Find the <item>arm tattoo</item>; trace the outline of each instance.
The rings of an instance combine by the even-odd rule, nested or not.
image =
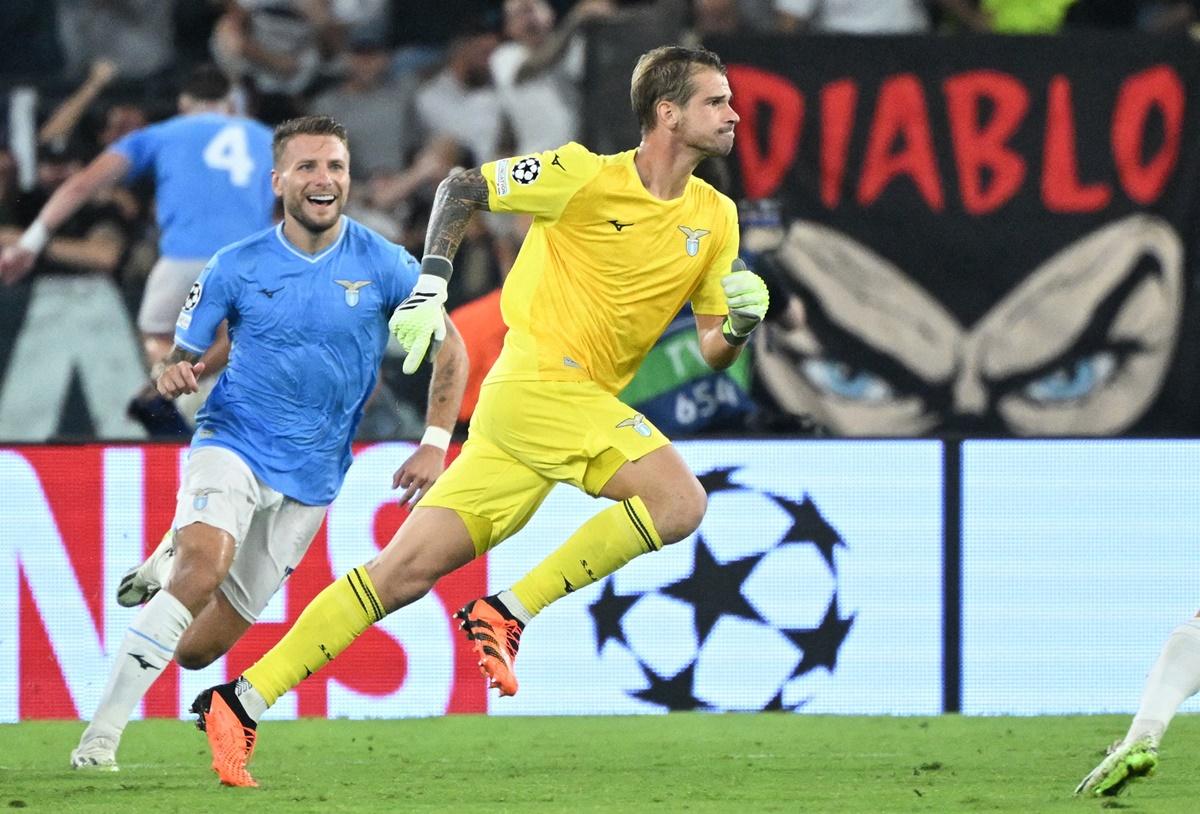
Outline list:
[[[182,347],[175,345],[167,356],[163,361],[164,366],[169,366],[181,361],[187,361],[194,364],[200,360],[201,355]]]
[[[194,364],[200,360],[200,355],[179,346],[175,345],[168,355],[152,366],[150,375],[152,381],[157,381],[167,368],[176,363],[182,361],[187,361]]]
[[[430,215],[424,249],[424,254],[431,254],[453,259],[474,211],[478,209],[486,209],[488,204],[488,184],[480,170],[475,167],[444,179],[437,190]]]
[[[429,386],[426,415],[426,426],[453,427],[457,419],[466,379],[466,371],[460,370],[457,358],[438,358],[434,366]]]
[[[447,340],[435,358],[429,387],[426,416],[426,426],[453,427],[458,417],[469,372],[469,361],[463,340],[451,321],[447,318]]]
[[[427,406],[428,415],[430,419],[437,418],[436,414],[444,413],[446,408],[452,401],[458,371],[455,362],[451,360],[446,360],[437,365],[430,383]]]

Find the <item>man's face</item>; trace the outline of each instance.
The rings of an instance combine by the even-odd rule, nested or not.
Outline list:
[[[331,228],[338,222],[350,189],[349,158],[347,147],[341,139],[330,135],[297,135],[287,141],[282,154],[272,173],[272,189],[282,200],[286,216],[293,219],[310,232],[319,233]]]
[[[731,106],[731,94],[727,78],[717,70],[705,68],[696,72],[693,76],[694,92],[688,102],[680,108],[674,129],[686,144],[707,156],[727,156],[732,149],[734,138],[734,127],[741,119]]]
[[[105,119],[105,124],[100,136],[101,143],[106,146],[110,145],[129,133],[147,125],[148,120],[145,111],[136,105],[128,104],[119,104],[109,109]]]
[[[351,51],[348,58],[348,65],[351,77],[356,84],[365,87],[372,87],[378,84],[389,70],[391,63],[390,56],[386,50],[363,50]]]
[[[451,64],[455,67],[460,81],[469,88],[479,88],[489,86],[492,80],[489,58],[501,40],[496,33],[487,32],[474,35],[460,41],[453,46]]]
[[[37,179],[39,187],[46,192],[51,192],[55,190],[69,178],[82,170],[83,166],[82,162],[76,160],[53,158],[40,159],[37,165]]]
[[[694,0],[693,9],[694,27],[701,32],[711,34],[729,34],[736,33],[739,23],[739,12],[736,0]]]
[[[555,19],[553,10],[545,0],[507,0],[504,4],[504,19],[505,35],[518,42],[536,42],[553,29]]]

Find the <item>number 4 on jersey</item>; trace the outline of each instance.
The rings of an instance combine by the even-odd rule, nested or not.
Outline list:
[[[249,150],[246,130],[240,125],[228,125],[220,130],[209,142],[203,152],[203,160],[208,167],[229,173],[230,181],[236,188],[249,186],[255,166]]]

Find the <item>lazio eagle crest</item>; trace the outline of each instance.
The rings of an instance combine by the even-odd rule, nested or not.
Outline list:
[[[688,255],[693,257],[697,255],[699,251],[700,238],[710,234],[710,230],[702,229],[694,229],[681,225],[677,228],[686,236],[685,248]]]
[[[353,307],[358,304],[360,297],[359,290],[371,284],[371,281],[354,281],[337,279],[333,281],[345,289],[345,300],[348,306]]]

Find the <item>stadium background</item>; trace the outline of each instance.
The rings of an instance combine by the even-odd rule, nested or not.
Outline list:
[[[555,605],[524,637],[519,697],[490,699],[448,615],[463,600],[507,585],[595,509],[589,499],[560,489],[518,538],[439,584],[432,596],[390,618],[271,711],[271,716],[396,717],[484,711],[494,714],[658,713],[672,708],[862,714],[1131,712],[1144,674],[1173,625],[1195,612],[1196,375],[1195,290],[1198,45],[1186,36],[1112,31],[1010,39],[995,34],[847,38],[769,34],[748,29],[705,36],[726,59],[743,122],[734,161],[704,171],[742,202],[746,251],[771,279],[776,305],[746,371],[718,379],[671,363],[687,354],[659,347],[656,373],[634,385],[648,407],[671,419],[682,450],[711,492],[710,512],[697,535]],[[114,602],[116,582],[169,524],[183,451],[178,442],[143,443],[146,431],[124,417],[124,402],[143,377],[131,322],[140,280],[120,273],[46,276],[0,292],[0,493],[0,721],[87,716],[103,687],[109,651],[132,616]],[[237,673],[281,634],[320,587],[382,546],[404,514],[389,500],[390,474],[409,444],[412,420],[376,417],[322,535],[254,630],[226,657],[202,672],[171,670],[150,690],[144,716],[178,716],[198,689]],[[634,143],[626,107],[628,70],[640,50],[695,31],[698,15],[669,16],[669,4],[629,4],[629,13],[657,15],[589,24],[580,139],[601,152]],[[1075,315],[1060,306],[1009,332],[975,330],[1052,257],[1110,226],[1134,224],[1041,290],[1092,303]],[[871,348],[911,346],[909,323],[896,319],[895,333],[855,332],[883,317],[850,307],[894,291],[894,309],[921,329],[954,321],[963,328],[942,346],[871,368]],[[831,252],[860,246],[885,259],[837,293],[819,273],[820,253],[788,242],[797,226],[830,238]],[[75,87],[64,72],[30,83],[27,61],[4,73],[11,153],[30,88],[40,117]],[[794,353],[793,301],[810,315],[822,353]],[[167,79],[143,83],[161,115],[170,106]],[[455,25],[430,17],[427,43],[434,54]],[[387,410],[407,413],[393,374]],[[1119,624],[1136,596],[1141,625]],[[405,26],[395,25],[388,46],[403,50]],[[986,363],[1008,345],[1018,346],[997,369]]]

